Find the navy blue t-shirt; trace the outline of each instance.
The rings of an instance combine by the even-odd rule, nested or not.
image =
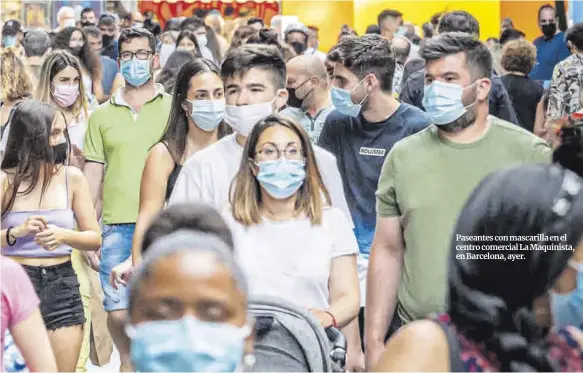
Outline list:
[[[318,145],[334,154],[337,159],[338,166],[342,179],[346,198],[353,220],[355,233],[359,246],[360,253],[368,256],[374,234],[376,221],[376,199],[375,195],[382,166],[386,157],[396,142],[427,127],[431,122],[423,111],[416,107],[401,102],[397,110],[387,119],[381,122],[373,123],[368,122],[361,114],[355,118],[341,114],[336,110],[328,115],[319,138]]]
[[[556,64],[569,57],[570,53],[565,40],[565,32],[561,32],[556,34],[553,38],[547,40],[542,36],[535,39],[534,44],[536,46],[537,50],[536,64],[528,76],[533,80],[544,81],[551,80],[554,68]]]

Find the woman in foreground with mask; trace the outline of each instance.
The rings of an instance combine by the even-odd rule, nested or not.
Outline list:
[[[33,99],[20,103],[14,113],[4,158],[1,165],[2,175],[2,220],[1,243],[3,255],[8,256],[22,265],[30,278],[40,301],[40,309],[56,359],[59,371],[75,371],[83,336],[84,315],[78,280],[71,263],[72,248],[85,251],[97,251],[101,245],[101,236],[87,181],[79,169],[64,164],[67,153],[56,150],[62,147],[69,148],[69,142],[64,116],[51,105]]]
[[[126,331],[131,340],[130,352],[133,365],[140,372],[234,372],[248,370],[254,364],[252,331],[253,325],[247,313],[247,286],[242,271],[234,259],[232,252],[225,242],[214,235],[187,230],[180,230],[155,241],[149,248],[131,283],[129,309],[130,323],[126,327]]]
[[[249,281],[251,296],[263,295],[280,297],[298,306],[309,310],[320,322],[324,328],[331,326],[343,328],[355,318],[359,309],[359,289],[356,266],[357,242],[347,218],[341,210],[330,206],[330,198],[315,161],[314,151],[308,136],[301,126],[283,116],[271,115],[256,124],[247,140],[238,174],[232,182],[230,196],[231,210],[224,213],[225,218],[232,228],[235,239],[237,256]]]
[[[159,143],[152,147],[147,158],[141,182],[140,205],[132,247],[132,256],[112,270],[111,282],[119,282],[122,275],[131,269],[132,263],[139,263],[141,256],[141,241],[147,226],[155,214],[162,210],[172,191],[183,164],[192,154],[214,143],[231,131],[223,122],[225,106],[224,91],[218,68],[210,61],[200,58],[185,64],[176,77],[177,84],[173,96],[173,100],[166,131]]]
[[[571,303],[580,298],[583,264],[583,181],[575,174],[558,166],[537,164],[516,167],[497,172],[486,177],[471,194],[458,220],[452,240],[448,283],[447,312],[436,319],[416,321],[403,327],[389,340],[386,350],[375,371],[567,371],[574,372],[583,370],[583,335],[576,327],[559,328],[550,325],[581,324],[582,308]],[[494,245],[515,245],[504,250],[483,251],[483,246]],[[563,318],[573,306],[577,307],[579,320]],[[483,237],[508,236],[507,240],[492,241]],[[480,257],[485,255],[504,255],[506,260]],[[476,245],[479,249],[467,249],[468,245]]]
[[[55,40],[54,49],[66,50],[78,58],[82,68],[82,80],[85,90],[89,95],[90,100],[94,97],[98,104],[105,102],[109,97],[104,93],[102,84],[103,72],[103,67],[99,55],[92,51],[89,43],[85,35],[81,29],[73,27],[66,27],[57,33]]]

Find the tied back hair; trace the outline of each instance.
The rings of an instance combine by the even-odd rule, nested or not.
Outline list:
[[[583,120],[575,121],[571,120],[570,126],[561,129],[559,136],[562,144],[557,148],[553,154],[553,162],[557,163],[563,167],[570,170],[583,177]]]
[[[580,184],[581,179],[569,171],[553,165],[534,164],[516,167],[494,173],[485,178],[471,194],[459,217],[452,242],[448,283],[447,311],[451,317],[453,323],[460,332],[475,342],[484,343],[487,350],[495,354],[500,364],[500,371],[556,371],[558,367],[549,358],[545,330],[536,323],[532,308],[533,301],[547,292],[566,267],[573,251],[565,250],[546,251],[536,250],[519,251],[525,256],[521,260],[456,259],[456,246],[469,243],[457,239],[457,235],[466,236],[515,236],[519,237],[532,236],[542,233],[548,236],[566,234],[566,240],[559,243],[576,247],[583,231],[583,194],[580,189],[572,198],[570,209],[560,216],[552,210],[565,193],[565,180]],[[473,240],[471,244],[483,246],[498,243],[485,240]],[[506,244],[526,244],[518,239],[502,242]],[[536,242],[539,246],[558,242],[550,240]]]

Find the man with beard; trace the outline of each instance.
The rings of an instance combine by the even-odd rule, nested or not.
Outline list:
[[[102,36],[102,47],[101,54],[110,58],[116,62],[118,55],[118,42],[116,39],[117,30],[115,17],[111,14],[104,14],[100,17],[98,26],[101,32]]]
[[[84,8],[81,12],[81,25],[82,27],[95,26],[97,21],[95,11],[90,7],[86,7],[88,8]]]
[[[304,24],[300,23],[294,23],[286,28],[284,37],[284,41],[292,47],[298,56],[303,55],[308,47],[308,29]]]
[[[385,338],[405,323],[426,317],[431,313],[444,311],[445,291],[450,240],[457,217],[467,197],[484,177],[492,172],[514,165],[533,162],[551,162],[551,148],[543,141],[520,127],[489,115],[488,99],[491,87],[492,59],[487,47],[473,36],[463,33],[455,32],[442,34],[425,42],[420,54],[426,61],[423,105],[433,124],[426,129],[399,141],[392,149],[384,163],[378,186],[376,210],[377,214],[376,229],[369,261],[365,323],[367,370],[373,368],[383,350]]]

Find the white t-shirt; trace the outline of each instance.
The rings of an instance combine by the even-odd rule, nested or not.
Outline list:
[[[229,203],[229,191],[231,183],[239,170],[243,149],[236,141],[236,133],[223,138],[216,143],[194,154],[185,162],[174,187],[173,192],[169,200],[169,205],[186,202],[200,202],[208,204],[221,212]],[[345,198],[342,181],[335,158],[331,153],[317,146],[314,146],[315,157],[325,185],[330,195],[332,205],[343,211],[353,227],[349,209]]]
[[[232,230],[235,242],[236,257],[246,276],[251,296],[261,295],[282,298],[300,307],[321,309],[325,310],[329,308],[329,279],[332,259],[347,255],[357,255],[358,245],[349,220],[338,208],[329,207],[324,209],[322,225],[312,225],[311,221],[305,217],[287,221],[272,221],[265,219],[261,224],[246,227],[233,219],[230,209],[225,210],[223,216]]]

